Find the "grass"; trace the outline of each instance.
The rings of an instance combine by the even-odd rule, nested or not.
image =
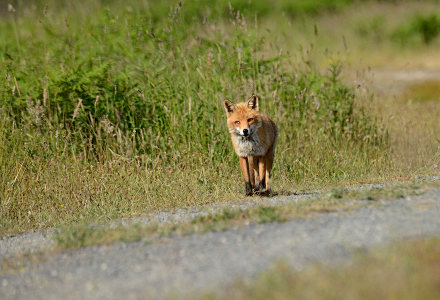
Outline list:
[[[258,224],[288,221],[297,218],[307,217],[317,212],[327,212],[352,209],[358,207],[372,204],[379,200],[391,200],[400,198],[410,195],[417,195],[439,187],[439,181],[432,182],[419,182],[400,184],[379,188],[366,188],[349,190],[343,189],[333,189],[306,200],[301,200],[297,202],[278,206],[259,206],[246,209],[232,209],[226,208],[221,211],[196,218],[189,222],[174,224],[156,225],[146,225],[134,224],[125,226],[121,225],[110,227],[104,224],[84,224],[72,226],[66,226],[56,233],[54,237],[57,249],[62,250],[73,249],[95,245],[110,244],[116,242],[133,242],[138,241],[155,242],[164,237],[198,234],[202,234],[211,231],[221,231],[251,224]],[[362,203],[355,200],[367,200]]]
[[[390,6],[382,3],[353,4],[349,1],[299,1],[292,5],[280,0],[270,7],[263,1],[217,1],[213,3],[136,0],[128,4],[117,1],[89,1],[80,5],[61,1],[36,1],[31,5],[14,1],[15,12],[10,12],[0,21],[1,77],[0,87],[0,236],[44,228],[105,221],[122,217],[138,216],[156,211],[234,201],[243,197],[243,188],[237,160],[230,144],[221,101],[226,98],[236,101],[255,93],[261,96],[261,109],[277,122],[280,132],[275,161],[273,187],[275,191],[291,191],[390,179],[435,171],[427,166],[436,165],[439,160],[435,135],[424,136],[423,128],[435,133],[434,108],[428,112],[426,126],[400,136],[397,124],[389,124],[382,113],[397,113],[392,107],[376,114],[373,101],[367,102],[342,81],[342,71],[350,62],[336,52],[318,56],[314,54],[340,45],[337,31],[325,32],[334,20],[351,13],[353,17],[339,23],[335,28],[356,28],[346,25],[356,18],[357,5]],[[413,164],[400,166],[396,146],[404,140],[424,139],[428,150]],[[357,32],[351,32],[345,40],[364,49]],[[416,45],[414,49],[429,49],[437,45],[434,37],[428,45]],[[410,15],[410,3],[398,11],[399,16]],[[412,155],[417,147],[416,141],[404,148]],[[399,24],[393,19],[385,27],[397,28]],[[432,8],[432,4],[417,4],[425,10]],[[298,34],[298,39],[287,38],[291,32]],[[308,49],[311,42],[318,51]],[[427,107],[422,106],[419,113],[424,114]]]
[[[15,255],[10,255],[6,258],[1,258],[0,270],[0,274],[16,274],[24,270],[31,264],[36,264],[44,262],[48,260],[49,256],[54,254],[56,252],[34,252],[30,253]]]
[[[390,139],[391,165],[394,166],[394,174],[402,179],[409,178],[409,175],[417,173],[422,174],[431,172],[438,173],[440,165],[439,160],[440,141],[438,137],[438,133],[440,129],[440,124],[436,120],[440,110],[435,93],[436,88],[435,81],[427,80],[429,81],[420,81],[410,84],[403,82],[402,85],[407,85],[397,91],[386,94],[382,97],[373,100],[371,110],[373,114],[377,116],[379,122],[386,124]]]
[[[427,81],[417,82],[411,85],[404,93],[404,97],[407,101],[424,102],[436,102],[440,101],[440,80],[425,80]]]
[[[316,265],[300,271],[295,271],[286,264],[280,263],[265,271],[260,273],[256,279],[249,282],[240,280],[233,286],[216,293],[212,292],[199,297],[199,299],[436,299],[440,297],[440,279],[439,275],[440,259],[440,239],[427,239],[397,242],[371,250],[366,253],[362,251],[354,255],[354,259],[341,268],[336,268],[323,265]]]
[[[323,69],[327,68],[329,60],[337,58],[342,59],[349,70],[355,71],[372,68],[399,69],[422,69],[437,70],[440,65],[436,55],[440,40],[436,31],[428,24],[437,24],[439,14],[438,1],[360,1],[336,12],[326,12],[315,18],[308,17],[292,19],[282,14],[276,17],[286,22],[278,22],[271,19],[262,22],[260,34],[264,34],[269,28],[268,38],[276,41],[281,49],[293,52],[299,58],[304,57],[308,58],[309,63],[316,65]],[[424,43],[425,35],[429,36],[429,43]],[[298,48],[302,48],[302,52],[295,53]]]

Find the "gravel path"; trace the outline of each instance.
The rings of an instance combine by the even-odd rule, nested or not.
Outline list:
[[[194,207],[186,209],[177,209],[174,211],[166,211],[153,213],[147,216],[120,219],[112,222],[108,226],[113,227],[121,225],[139,224],[144,225],[178,223],[188,222],[198,217],[220,212],[225,208],[236,209],[243,209],[243,210],[262,205],[282,205],[288,203],[296,203],[300,201],[306,201],[320,196],[323,192],[309,192],[311,193],[294,194],[287,196],[264,198],[254,198],[244,201],[210,205],[203,208]],[[54,228],[47,230],[42,230],[9,237],[0,238],[0,258],[7,257],[13,255],[39,252],[49,250],[55,246],[52,237],[55,232]],[[384,184],[365,184],[365,185],[350,187],[346,190],[357,189],[377,188],[385,186]],[[427,180],[438,180],[440,176],[433,176]]]
[[[166,211],[153,213],[147,216],[143,216],[130,218],[124,218],[110,222],[109,227],[115,227],[121,225],[139,224],[144,225],[151,225],[156,224],[160,225],[174,223],[179,223],[188,222],[195,218],[219,212],[226,208],[235,209],[247,209],[261,205],[281,205],[294,202],[305,201],[309,199],[318,197],[320,194],[316,192],[304,194],[296,194],[280,197],[247,199],[244,201],[210,205],[203,208],[194,207],[186,209],[177,209],[173,211]],[[0,238],[0,258],[20,254],[24,254],[50,250],[55,246],[52,237],[56,230],[53,229],[31,232],[15,236]],[[383,186],[383,184],[359,186],[358,188],[374,186]]]
[[[359,247],[370,247],[386,242],[402,238],[432,236],[440,236],[440,190],[432,190],[422,195],[398,200],[385,201],[378,206],[363,207],[350,212],[318,213],[313,218],[299,219],[285,223],[254,225],[227,231],[194,236],[171,238],[157,244],[131,243],[119,243],[109,247],[91,247],[71,252],[56,254],[48,260],[35,264],[30,264],[18,273],[5,273],[0,276],[0,299],[6,299],[141,299],[155,296],[160,297],[172,294],[181,296],[187,293],[209,289],[219,289],[226,286],[237,278],[248,278],[280,259],[289,263],[298,270],[313,262],[333,263],[349,258],[352,250]]]

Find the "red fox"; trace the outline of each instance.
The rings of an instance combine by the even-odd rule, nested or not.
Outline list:
[[[258,97],[253,95],[245,102],[235,104],[225,99],[224,105],[227,115],[227,124],[233,145],[240,161],[240,167],[244,178],[246,195],[249,196],[254,193],[265,194],[270,194],[270,188],[269,181],[274,158],[275,148],[278,135],[278,129],[275,123],[265,115],[259,113],[258,101]]]

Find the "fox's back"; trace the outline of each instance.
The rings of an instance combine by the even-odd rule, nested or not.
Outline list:
[[[278,135],[278,129],[275,123],[265,115],[260,114],[260,118],[262,124],[257,133],[259,137],[260,143],[267,145],[269,147],[276,144],[277,139]]]

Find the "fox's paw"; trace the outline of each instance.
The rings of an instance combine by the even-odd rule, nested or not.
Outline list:
[[[264,189],[260,190],[256,190],[255,192],[255,195],[260,196],[267,196],[267,191]]]
[[[259,181],[261,182],[256,186],[254,187],[253,192],[257,194],[261,192],[259,191],[261,191],[265,190],[265,186],[264,179],[263,181]]]
[[[265,189],[263,189],[256,191],[255,194],[262,197],[270,197],[275,196],[279,193],[272,192],[272,191],[270,188],[269,190]]]
[[[253,194],[252,186],[250,182],[247,182],[245,186],[246,197],[247,196],[252,196]]]

